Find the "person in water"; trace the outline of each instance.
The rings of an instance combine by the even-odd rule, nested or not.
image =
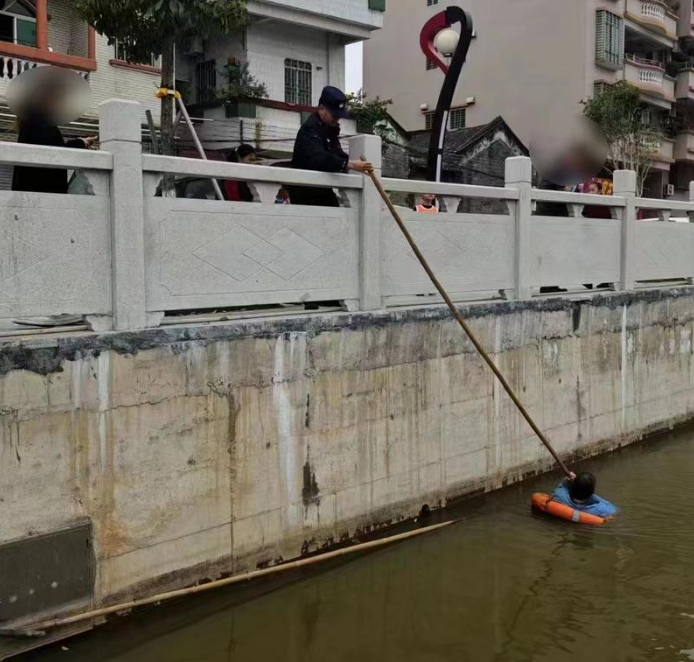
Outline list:
[[[592,473],[583,472],[577,475],[572,472],[570,478],[566,478],[555,490],[552,495],[552,500],[578,510],[600,517],[612,517],[618,513],[617,507],[595,494],[596,478]]]

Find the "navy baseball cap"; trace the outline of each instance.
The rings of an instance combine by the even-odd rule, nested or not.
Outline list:
[[[347,104],[347,96],[339,89],[332,86],[326,86],[323,90],[319,101],[319,105],[322,105],[329,110],[331,114],[338,118],[347,118],[349,114],[349,110]]]

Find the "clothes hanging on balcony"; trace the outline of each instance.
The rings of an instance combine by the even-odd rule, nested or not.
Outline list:
[[[16,166],[14,170],[12,190],[64,194],[68,193],[68,173],[66,169],[57,168],[53,169],[22,166]],[[40,114],[35,113],[20,121],[20,126],[18,142],[26,144],[57,147],[86,148],[86,143],[81,139],[65,140],[59,128]]]

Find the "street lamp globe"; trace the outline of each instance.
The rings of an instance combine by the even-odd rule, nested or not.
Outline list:
[[[456,50],[461,36],[453,29],[447,28],[437,34],[434,40],[434,45],[438,52],[445,57],[452,57]]]

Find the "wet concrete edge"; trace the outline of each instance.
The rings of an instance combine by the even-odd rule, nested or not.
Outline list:
[[[96,357],[105,352],[115,352],[121,355],[130,355],[160,347],[191,343],[203,344],[254,337],[259,338],[276,336],[289,333],[306,333],[311,335],[344,330],[376,329],[411,322],[430,322],[450,319],[450,311],[443,305],[373,312],[309,314],[305,316],[280,319],[209,323],[204,325],[176,326],[128,332],[14,339],[10,338],[0,342],[0,377],[16,370],[23,370],[42,375],[62,372],[62,363],[88,357]],[[617,309],[622,306],[643,303],[654,303],[694,296],[694,286],[686,286],[629,292],[611,292],[568,298],[549,298],[518,301],[500,301],[466,304],[458,307],[464,317],[472,320],[493,316],[502,316],[525,312],[568,312],[574,321],[574,334],[578,331],[576,319],[580,320],[582,307]]]

